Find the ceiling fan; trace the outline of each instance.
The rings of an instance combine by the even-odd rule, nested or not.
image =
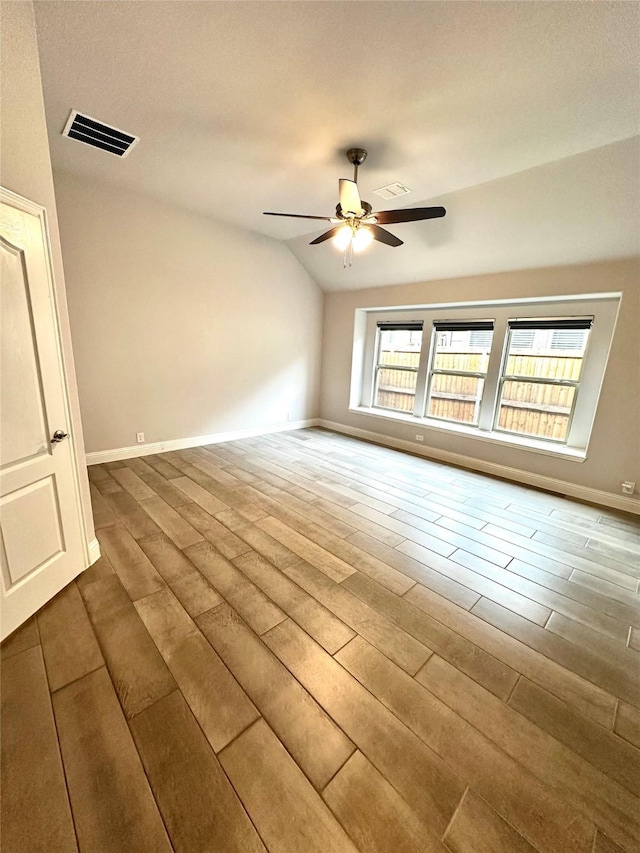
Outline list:
[[[346,153],[347,158],[354,167],[354,180],[339,179],[339,200],[334,217],[268,212],[263,212],[266,215],[329,221],[335,226],[311,241],[310,245],[316,245],[334,237],[334,243],[344,250],[344,266],[351,266],[353,250],[360,251],[375,240],[396,248],[404,242],[385,229],[381,225],[416,221],[442,217],[447,213],[444,207],[425,207],[373,212],[372,207],[368,202],[361,200],[357,182],[359,166],[364,162],[367,156],[367,151],[361,148],[351,148]]]

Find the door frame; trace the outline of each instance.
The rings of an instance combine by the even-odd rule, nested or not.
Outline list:
[[[100,556],[100,550],[97,538],[89,538],[85,514],[85,508],[80,481],[78,447],[76,435],[77,418],[74,418],[70,403],[70,399],[67,364],[63,353],[59,303],[56,287],[51,240],[46,208],[0,185],[0,202],[21,211],[36,216],[41,222],[47,271],[47,286],[54,314],[56,355],[62,379],[63,403],[67,422],[71,427],[71,454],[73,465],[73,480],[76,508],[80,522],[84,564],[81,571],[93,564]]]

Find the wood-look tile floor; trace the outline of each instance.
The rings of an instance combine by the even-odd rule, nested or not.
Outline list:
[[[640,527],[628,517],[320,430],[305,430],[90,467],[95,521],[103,556],[2,645],[2,849],[8,853],[108,852],[315,853],[401,853],[433,851],[584,853],[640,850],[640,619],[638,595]]]

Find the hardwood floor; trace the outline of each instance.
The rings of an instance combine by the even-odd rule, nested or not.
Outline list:
[[[640,524],[629,517],[314,428],[90,467],[95,522],[103,556],[2,645],[2,849],[10,853],[213,852],[330,853],[446,853],[607,853],[640,851],[640,558]]]

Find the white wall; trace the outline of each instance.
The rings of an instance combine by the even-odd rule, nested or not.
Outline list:
[[[80,397],[88,453],[135,445],[137,432],[144,432],[147,443],[270,426],[318,416],[323,294],[287,248],[279,242],[172,207],[153,198],[57,171],[55,181]]]
[[[517,448],[509,448],[465,437],[425,430],[425,450],[447,451],[491,463],[618,495],[622,481],[633,480],[640,486],[640,272],[638,259],[602,263],[520,271],[338,293],[326,294],[325,301],[321,417],[327,421],[414,443],[415,429],[410,426],[348,411],[355,309],[359,308],[461,301],[475,301],[614,291],[622,291],[623,298],[586,461],[582,462],[566,461]]]
[[[33,7],[31,2],[3,2],[0,7],[1,58],[0,82],[2,118],[0,125],[0,181],[4,187],[45,207],[50,233],[56,295],[71,414],[70,430],[79,466],[85,528],[88,542],[95,540],[88,481],[85,468],[84,447],[65,290],[65,280],[59,236],[58,223],[44,109]]]

